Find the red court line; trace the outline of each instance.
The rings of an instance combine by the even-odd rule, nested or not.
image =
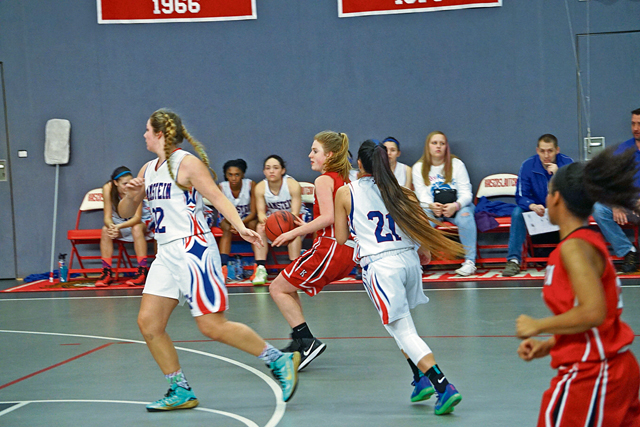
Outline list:
[[[2,389],[19,382],[32,377],[39,374],[47,371],[75,360],[100,350],[115,343],[107,343],[96,348],[66,360],[53,365],[49,367],[45,368],[33,373],[0,386],[0,389]]]

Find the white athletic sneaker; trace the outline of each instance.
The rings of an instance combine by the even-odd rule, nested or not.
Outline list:
[[[255,272],[255,276],[252,281],[253,286],[254,285],[264,285],[266,284],[268,279],[268,275],[267,271],[265,267],[261,265],[258,265]]]
[[[465,260],[464,262],[459,269],[455,270],[456,274],[462,276],[468,276],[474,274],[476,271],[476,267],[474,262],[470,260]]]

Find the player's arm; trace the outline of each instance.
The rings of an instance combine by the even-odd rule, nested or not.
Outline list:
[[[182,161],[178,175],[177,180],[180,185],[184,187],[193,187],[211,202],[216,209],[220,212],[229,223],[234,226],[244,240],[262,247],[262,239],[256,232],[247,228],[244,224],[232,202],[230,202],[215,183],[207,166],[200,160],[194,156],[186,156]]]
[[[289,191],[291,198],[291,212],[295,217],[299,218],[302,204],[301,195],[301,187],[299,183],[294,179],[288,176],[287,182]]]
[[[257,218],[258,218],[258,222],[264,224],[267,218],[266,211],[266,204],[264,196],[265,192],[265,186],[266,184],[264,180],[256,184],[254,188],[256,208]]]
[[[134,215],[126,221],[123,222],[119,224],[115,224],[114,227],[117,229],[122,229],[131,227],[137,224],[142,222],[142,204],[141,202],[138,206]]]
[[[523,314],[517,319],[516,330],[518,336],[522,338],[533,336],[543,333],[562,334],[574,334],[583,332],[600,325],[604,322],[606,315],[606,302],[603,288],[600,278],[605,266],[605,261],[597,249],[587,242],[581,239],[570,239],[561,246],[561,255],[562,261],[571,282],[576,301],[574,307],[562,314],[540,319],[534,319]]]
[[[128,218],[134,215],[145,197],[145,189],[144,174],[149,164],[148,161],[140,170],[137,176],[128,182],[125,188],[125,196],[120,201],[117,208],[119,216],[123,218]]]
[[[412,170],[411,166],[407,166],[406,169],[406,185],[405,183],[406,188],[413,190],[413,185],[412,176],[413,178]]]
[[[351,194],[349,186],[343,186],[336,192],[335,207],[335,219],[334,226],[336,238],[338,244],[345,244],[350,237],[350,233],[347,219],[351,211]]]
[[[256,218],[256,207],[255,188],[255,184],[252,180],[250,183],[250,213],[243,220],[245,226]]]
[[[111,181],[110,181],[104,185],[102,189],[103,199],[103,217],[104,225],[108,228],[113,225],[112,214],[111,192],[111,188],[113,185]]]
[[[320,211],[320,215],[309,223],[303,223],[300,219],[296,219],[296,222],[299,226],[287,232],[282,234],[274,241],[272,246],[280,246],[286,244],[290,241],[299,236],[306,236],[306,235],[322,229],[333,224],[334,220],[333,179],[327,175],[322,175],[315,180],[316,196]]]

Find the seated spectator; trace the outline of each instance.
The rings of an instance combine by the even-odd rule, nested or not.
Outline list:
[[[300,184],[294,179],[286,174],[286,166],[284,161],[279,155],[270,155],[265,159],[263,169],[265,179],[257,184],[255,188],[257,216],[258,223],[256,229],[265,245],[261,247],[253,246],[257,266],[252,279],[253,285],[264,285],[267,281],[266,259],[268,252],[268,241],[265,230],[265,224],[268,216],[279,210],[286,210],[292,212],[298,219],[301,215],[306,216],[307,209],[302,205]],[[288,244],[288,256],[291,261],[295,260],[301,255],[302,237],[297,237]]]
[[[112,261],[113,257],[113,240],[116,239],[127,242],[133,242],[138,266],[138,270],[135,276],[125,283],[129,286],[144,285],[148,271],[147,256],[147,245],[146,236],[152,232],[153,224],[151,213],[146,200],[138,207],[134,216],[130,218],[119,217],[118,210],[119,201],[124,197],[124,186],[133,178],[131,170],[122,165],[114,170],[109,181],[102,187],[104,206],[104,224],[102,228],[100,246],[102,265],[102,273],[94,286],[99,287],[108,287],[113,281]]]
[[[394,173],[399,185],[403,186],[409,189],[413,189],[412,184],[412,171],[411,167],[405,164],[398,162],[397,159],[401,155],[400,144],[394,137],[390,136],[383,140],[383,144],[387,149],[387,153],[388,155],[390,168]]]
[[[532,211],[541,217],[545,215],[547,194],[549,181],[559,168],[573,162],[572,158],[560,153],[557,138],[551,134],[544,134],[538,140],[536,150],[537,154],[530,157],[522,163],[518,176],[517,188],[515,197],[517,206],[512,212],[508,248],[507,263],[501,275],[505,277],[510,277],[519,273],[522,260],[522,252],[527,233],[523,213]]]
[[[449,145],[446,136],[441,132],[437,131],[429,134],[426,139],[423,156],[413,167],[412,176],[416,194],[427,214],[439,219],[453,223],[458,227],[460,240],[465,250],[465,260],[461,267],[456,270],[457,275],[468,276],[476,272],[475,262],[476,256],[477,230],[474,215],[474,206],[472,202],[472,188],[467,170],[463,162],[451,154]]]
[[[246,162],[242,159],[228,160],[223,166],[223,171],[226,181],[221,182],[219,186],[222,192],[234,205],[240,217],[247,228],[252,229],[256,229],[256,204],[254,194],[254,181],[244,178],[246,172],[247,166]],[[226,282],[227,276],[227,266],[231,249],[232,236],[237,233],[236,229],[223,217],[221,217],[220,226],[223,233],[218,243],[220,254],[222,267],[222,271]]]
[[[620,226],[627,224],[630,219],[638,223],[638,216],[634,213],[618,207],[609,207],[601,203],[595,203],[593,216],[601,230],[606,240],[611,244],[614,254],[619,257],[624,257],[624,261],[621,268],[622,272],[629,273],[634,272],[638,270],[638,254],[637,249],[631,242]],[[621,143],[615,151],[615,154],[619,154],[625,151],[631,149],[635,150],[635,156],[636,160],[640,165],[640,108],[632,111],[632,129],[633,137],[625,142]],[[636,186],[640,186],[640,171],[636,176]]]

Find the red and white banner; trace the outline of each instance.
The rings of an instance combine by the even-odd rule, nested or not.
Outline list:
[[[338,7],[339,17],[350,17],[370,15],[408,13],[425,12],[456,9],[488,7],[495,7],[502,6],[502,0],[338,0]]]
[[[217,21],[257,19],[255,0],[97,0],[98,24],[149,23],[187,22]]]

